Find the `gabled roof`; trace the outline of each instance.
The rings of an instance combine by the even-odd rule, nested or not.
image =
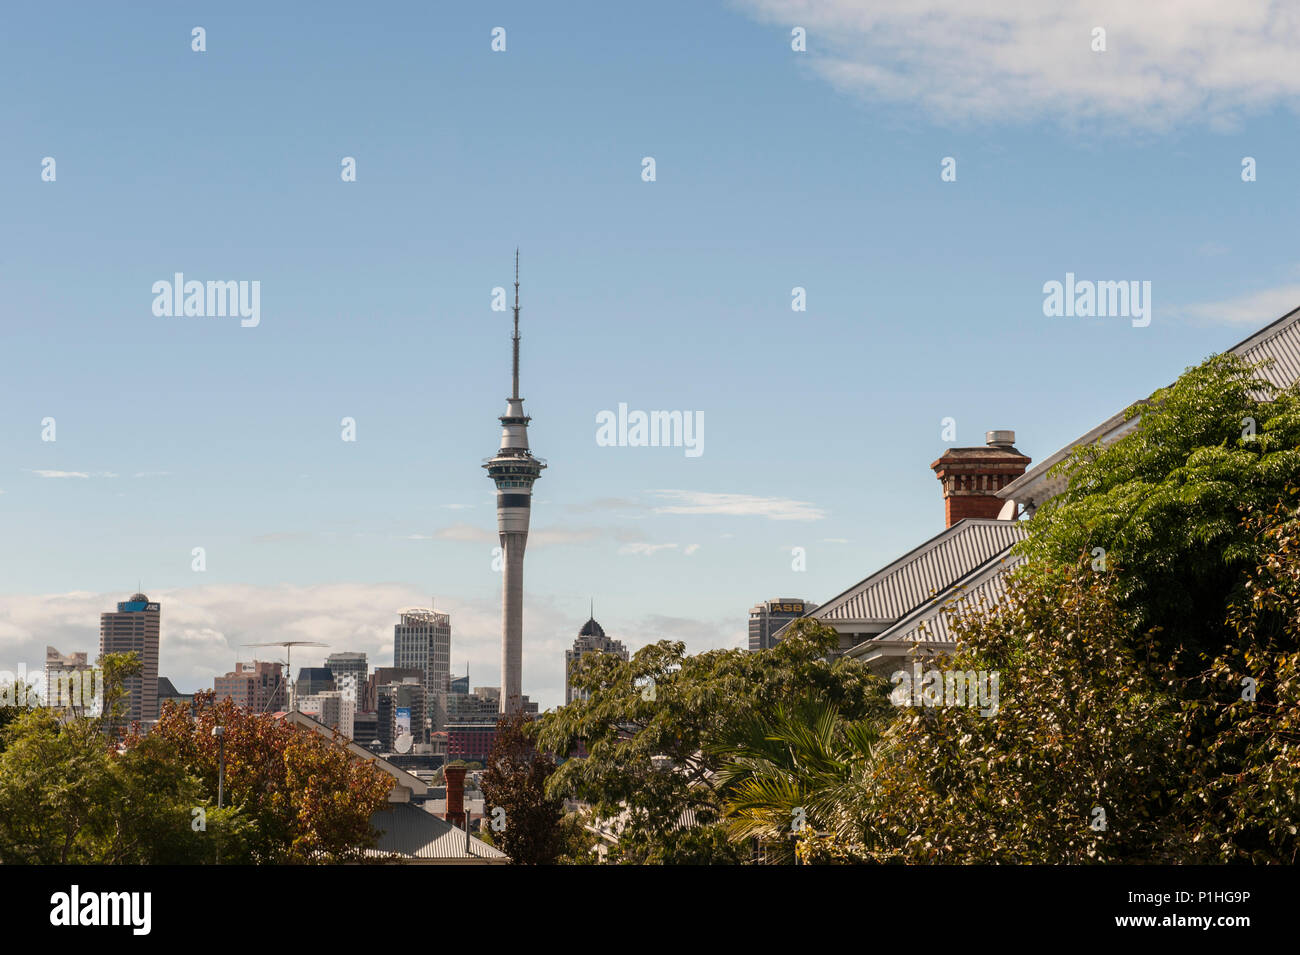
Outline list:
[[[967,518],[959,521],[916,548],[819,607],[810,616],[834,626],[838,623],[859,622],[893,623],[925,603],[960,579],[1022,539],[1025,532],[1016,521]]]
[[[1250,362],[1273,359],[1273,366],[1261,370],[1261,376],[1278,387],[1288,387],[1300,380],[1300,308],[1297,308],[1232,347],[1229,351]],[[1064,477],[1047,478],[1048,471],[1078,447],[1097,443],[1108,444],[1137,427],[1138,418],[1124,422],[1124,412],[1120,412],[1047,458],[999,491],[997,495],[1005,500],[1013,500],[1038,506],[1065,489]]]
[[[390,795],[390,801],[397,801],[400,787],[408,791],[410,796],[423,798],[428,796],[429,786],[417,777],[371,752],[353,741],[343,737],[337,741],[359,760],[370,763],[394,779],[394,793]],[[272,715],[277,719],[283,719],[305,729],[313,730],[333,743],[335,740],[334,730],[300,711],[279,711]],[[404,798],[406,794],[399,795]]]
[[[497,863],[504,864],[510,861],[506,854],[471,835],[467,838],[465,831],[425,810],[403,802],[373,815],[370,822],[380,833],[376,848],[366,851],[369,858],[396,857],[400,860],[426,862]]]
[[[984,606],[991,607],[999,603],[1005,595],[1009,573],[1023,563],[1025,558],[1010,553],[1011,548],[1007,548],[956,582],[951,586],[874,638],[858,645],[848,652],[848,656],[861,656],[869,644],[889,642],[904,644],[922,643],[950,647],[955,646],[955,637],[951,630],[951,610]]]

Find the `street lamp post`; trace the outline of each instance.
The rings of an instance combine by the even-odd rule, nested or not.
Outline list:
[[[218,790],[218,809],[223,808],[224,784],[224,727],[219,725],[212,728],[212,736],[217,740],[219,749],[219,767]]]
[[[223,808],[224,800],[224,726],[217,725],[212,728],[212,736],[217,740],[219,751],[218,801],[218,809]],[[216,864],[220,864],[220,842],[218,837],[216,852]]]

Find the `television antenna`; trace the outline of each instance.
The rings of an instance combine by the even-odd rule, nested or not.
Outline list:
[[[296,695],[293,684],[289,682],[292,678],[291,659],[292,648],[296,646],[323,647],[328,647],[328,644],[314,641],[280,641],[266,643],[242,644],[246,647],[283,647],[286,652],[286,659],[285,663],[286,671],[285,680],[289,698],[289,707],[290,711],[296,710]],[[271,695],[272,700],[276,696],[274,691]],[[279,690],[278,683],[274,690]]]

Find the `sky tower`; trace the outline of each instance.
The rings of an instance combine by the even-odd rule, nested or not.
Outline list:
[[[516,250],[516,262],[513,346],[512,387],[505,414],[500,417],[502,429],[500,450],[483,464],[497,487],[497,512],[499,536],[503,559],[502,622],[502,679],[500,713],[510,715],[522,712],[522,631],[523,561],[528,534],[532,486],[547,463],[532,455],[528,445],[527,428],[530,418],[523,412],[523,400],[519,395],[519,305],[518,250]]]

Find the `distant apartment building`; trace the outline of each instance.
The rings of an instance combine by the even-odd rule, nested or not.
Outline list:
[[[582,627],[571,649],[565,651],[565,701],[566,705],[577,699],[585,699],[589,694],[573,686],[571,677],[580,660],[585,656],[592,653],[612,653],[625,661],[629,659],[628,651],[622,642],[608,638],[600,624],[592,617]]]
[[[486,763],[494,742],[496,729],[495,724],[469,723],[449,725],[447,731],[447,761],[459,760],[469,762]]]
[[[143,666],[137,675],[125,678],[123,682],[125,697],[121,714],[111,722],[111,729],[116,732],[128,728],[133,722],[150,723],[157,718],[157,689],[160,635],[160,603],[152,602],[144,593],[135,593],[125,601],[118,602],[116,612],[102,612],[100,624],[100,654],[135,653]]]
[[[399,622],[394,627],[394,663],[396,667],[418,669],[422,672],[429,717],[435,730],[442,728],[446,720],[446,700],[450,684],[450,652],[451,632],[450,615],[431,609],[409,608],[399,611]]]
[[[354,727],[355,703],[338,690],[332,690],[297,697],[297,710],[302,713],[311,717],[330,729],[337,729],[346,739],[353,739]]]
[[[466,761],[485,762],[495,740],[496,725],[503,715],[499,711],[500,687],[476,687],[472,694],[449,697],[450,705],[457,708],[455,720],[449,717],[446,729],[446,751],[448,760],[462,759]],[[522,698],[523,715],[534,718],[540,710],[537,703],[524,694]]]
[[[500,717],[498,697],[485,696],[475,693],[451,694],[447,699],[447,725],[471,723],[481,723],[495,726]]]
[[[219,702],[228,698],[248,713],[270,713],[289,709],[282,663],[255,660],[251,663],[237,662],[234,670],[214,680],[215,698]]]
[[[365,747],[369,747],[378,737],[378,723],[377,712],[358,712],[354,715],[352,740]]]
[[[397,667],[376,667],[367,680],[363,710],[371,712],[377,712],[379,692],[380,687],[390,684],[414,679],[423,684],[423,671],[415,668]]]
[[[749,611],[748,648],[750,652],[771,649],[778,641],[776,637],[777,632],[794,620],[816,610],[819,605],[797,598],[781,598],[760,603]]]
[[[102,673],[99,674],[98,690],[96,694],[96,670],[89,664],[87,652],[77,652],[64,655],[52,646],[47,646],[44,673],[44,685],[41,689],[43,704],[58,709],[69,709],[83,713],[95,714],[102,701]],[[91,702],[98,694],[99,702]]]

